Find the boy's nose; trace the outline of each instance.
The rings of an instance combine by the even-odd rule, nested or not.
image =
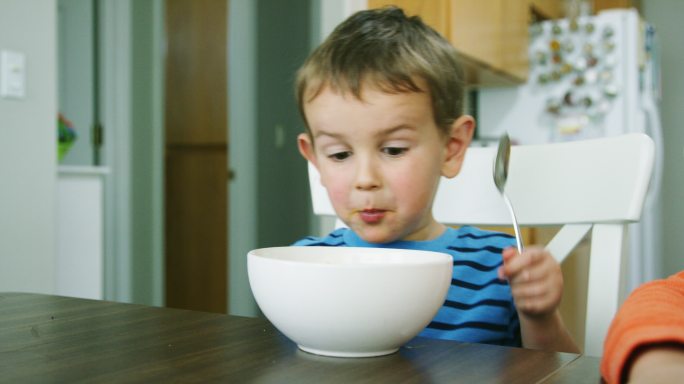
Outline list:
[[[375,163],[369,159],[365,159],[361,161],[360,160],[357,168],[356,189],[361,190],[372,190],[380,188],[381,183],[380,173]]]

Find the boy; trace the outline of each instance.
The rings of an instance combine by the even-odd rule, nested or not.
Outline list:
[[[397,7],[358,12],[339,25],[327,40],[313,52],[298,72],[296,88],[299,106],[308,130],[297,138],[300,153],[317,168],[337,215],[349,228],[335,230],[325,238],[307,238],[294,245],[316,245],[386,247],[430,250],[448,253],[454,257],[454,278],[446,301],[432,322],[420,335],[428,337],[518,346],[541,349],[579,352],[562,323],[557,309],[562,293],[562,277],[559,266],[548,252],[540,248],[528,247],[521,255],[512,247],[513,239],[507,235],[483,231],[472,227],[448,228],[433,218],[432,204],[441,176],[453,178],[458,174],[475,125],[473,117],[462,114],[462,78],[454,47],[416,17],[409,18]]]

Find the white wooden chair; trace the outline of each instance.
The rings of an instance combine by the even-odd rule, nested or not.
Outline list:
[[[523,226],[563,226],[547,247],[560,263],[591,230],[591,235],[584,353],[591,356],[601,356],[604,337],[611,321],[626,292],[620,292],[620,279],[625,251],[627,228],[628,224],[639,220],[650,179],[654,158],[654,144],[648,136],[641,134],[629,134],[616,137],[561,143],[512,147],[506,191],[514,207],[519,224]],[[461,173],[453,179],[443,179],[438,190],[433,211],[437,220],[449,225],[511,226],[511,218],[500,194],[493,183],[492,172],[496,147],[470,147],[467,152]],[[314,211],[316,215],[331,216],[335,214],[315,168],[309,164],[309,172]]]

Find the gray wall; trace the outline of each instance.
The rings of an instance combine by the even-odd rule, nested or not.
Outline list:
[[[258,219],[255,214],[257,205],[255,190],[257,175],[256,123],[257,119],[256,92],[256,53],[257,9],[255,1],[229,1],[228,18],[228,86],[229,164],[236,176],[229,184],[229,266],[228,289],[229,313],[237,315],[254,316],[259,313],[250,289],[247,274],[247,263],[246,256],[249,250],[256,248],[257,241]]]
[[[305,161],[297,151],[296,136],[304,130],[294,98],[293,84],[296,71],[310,51],[310,9],[309,0],[292,0],[285,2],[278,0],[262,0],[257,3],[258,24],[257,29],[257,148],[258,152],[257,165],[258,173],[256,191],[258,202],[258,212],[259,230],[256,244],[260,247],[288,245],[309,234],[310,201]]]
[[[262,0],[256,1],[237,0],[229,2],[229,146],[230,165],[236,176],[230,184],[230,216],[229,313],[243,315],[257,315],[258,311],[252,297],[247,277],[246,254],[250,249],[273,246],[285,246],[311,233],[311,207],[305,161],[297,152],[296,137],[304,129],[294,99],[293,82],[295,72],[308,54],[318,25],[311,16],[318,8],[317,2],[312,0]]]
[[[0,99],[0,125],[3,135],[0,145],[0,238],[0,291],[23,291],[53,293],[55,288],[56,220],[56,132],[57,102],[56,21],[57,15],[56,2],[52,0],[1,0],[0,5],[0,50],[10,50],[24,53],[26,60],[26,96],[23,100]]]
[[[684,28],[682,21],[684,14],[684,2],[680,0],[642,0],[642,13],[645,19],[655,27],[658,35],[661,50],[662,90],[661,114],[665,146],[665,155],[663,181],[663,216],[662,221],[664,233],[662,275],[666,276],[684,268],[684,202],[684,108],[684,75],[681,70],[684,66],[684,43],[682,39]]]
[[[131,282],[130,300],[135,303],[163,305],[163,194],[163,75],[164,69],[162,47],[164,28],[163,1],[155,0],[149,1],[131,1],[131,56],[132,60],[131,75],[131,125],[128,145],[130,149],[130,187],[131,193],[130,210],[131,214],[130,227],[131,254],[130,265]]]

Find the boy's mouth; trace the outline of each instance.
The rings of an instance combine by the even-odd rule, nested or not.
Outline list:
[[[376,223],[380,221],[384,218],[386,210],[374,209],[365,209],[360,211],[359,212],[359,216],[364,222],[368,224],[372,224]]]

